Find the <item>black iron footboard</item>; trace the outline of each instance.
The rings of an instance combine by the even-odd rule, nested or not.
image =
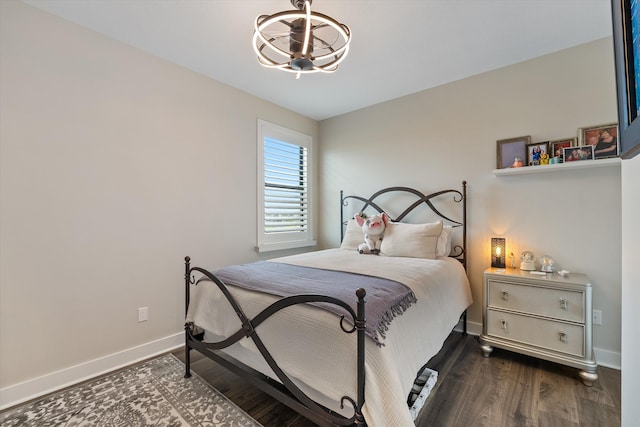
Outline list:
[[[252,319],[247,317],[238,303],[232,296],[224,283],[206,269],[190,266],[190,256],[185,258],[185,306],[187,311],[190,303],[190,285],[195,283],[194,272],[203,274],[220,289],[240,319],[242,327],[232,335],[218,342],[203,342],[194,335],[193,324],[188,321],[185,325],[185,377],[190,377],[190,350],[194,349],[245,379],[250,383],[319,425],[324,426],[366,426],[362,412],[365,396],[365,373],[364,369],[365,353],[365,289],[356,290],[357,302],[357,311],[353,311],[350,304],[336,298],[322,295],[297,295],[283,298],[270,305]],[[343,396],[340,403],[343,409],[346,400],[353,406],[354,413],[349,419],[328,409],[311,399],[294,384],[274,359],[260,337],[257,329],[261,323],[285,307],[312,302],[323,302],[341,306],[349,313],[351,325],[346,325],[344,316],[340,317],[339,325],[344,333],[357,333],[357,397]],[[253,341],[263,357],[280,381],[276,381],[218,350],[226,348],[244,338],[249,338]]]

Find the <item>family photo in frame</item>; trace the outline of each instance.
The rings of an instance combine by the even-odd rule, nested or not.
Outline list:
[[[577,137],[568,138],[550,141],[550,157],[556,158],[560,162],[564,161],[564,148],[570,147],[577,146]]]
[[[567,162],[587,160],[594,160],[594,145],[587,145],[583,146],[570,147],[564,148],[564,161]]]
[[[617,157],[619,156],[618,131],[618,125],[615,123],[591,127],[587,127],[579,129],[579,146],[594,146],[593,159],[599,159]]]
[[[527,145],[527,166],[537,166],[543,164],[548,164],[549,154],[548,156],[549,148],[549,141],[544,141],[546,142],[532,143]]]

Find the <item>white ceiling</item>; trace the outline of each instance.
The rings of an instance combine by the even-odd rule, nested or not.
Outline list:
[[[352,32],[352,46],[349,54],[336,73],[304,75],[298,80],[292,74],[263,68],[258,63],[250,46],[255,16],[293,9],[289,0],[22,0],[27,3],[274,103],[314,119],[320,120],[542,55],[609,36],[611,29],[609,0],[314,0],[311,9],[328,15],[349,26]]]

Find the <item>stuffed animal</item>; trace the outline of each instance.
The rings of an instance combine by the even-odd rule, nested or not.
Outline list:
[[[384,231],[389,219],[387,213],[377,214],[367,218],[366,214],[361,213],[354,216],[356,222],[363,230],[365,242],[360,244],[358,247],[358,252],[362,254],[379,254]]]

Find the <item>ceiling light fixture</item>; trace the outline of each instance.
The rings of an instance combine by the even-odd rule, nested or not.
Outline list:
[[[298,79],[302,73],[324,72],[329,73],[334,72],[348,54],[351,35],[349,27],[323,14],[311,11],[311,0],[291,0],[291,4],[299,10],[282,11],[273,15],[262,15],[256,18],[253,40],[253,46],[259,61],[261,65],[297,74]]]

